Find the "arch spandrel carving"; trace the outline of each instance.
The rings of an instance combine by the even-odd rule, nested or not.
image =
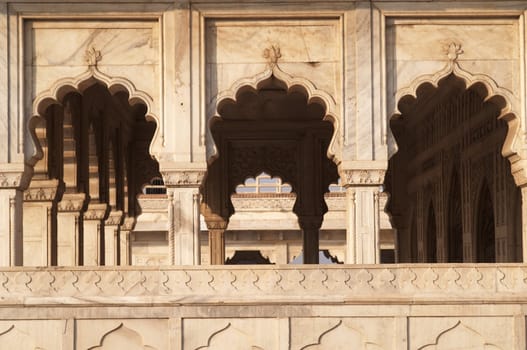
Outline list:
[[[257,91],[261,83],[270,78],[274,77],[284,84],[288,93],[299,92],[307,96],[307,105],[314,103],[321,105],[326,111],[323,120],[329,121],[333,124],[334,132],[327,151],[328,158],[333,159],[336,164],[341,163],[341,137],[342,133],[340,129],[341,121],[341,117],[340,108],[333,97],[325,91],[318,89],[315,84],[308,79],[301,77],[293,76],[281,70],[278,64],[274,62],[267,67],[264,71],[251,77],[242,78],[234,83],[230,89],[223,91],[216,95],[208,105],[206,129],[207,161],[209,165],[219,156],[217,148],[212,136],[210,126],[214,121],[222,119],[218,108],[221,103],[229,100],[236,103],[238,94],[248,89],[253,91]]]
[[[32,166],[41,158],[43,154],[35,129],[48,107],[54,104],[60,104],[66,95],[73,92],[79,92],[82,94],[85,90],[98,83],[104,85],[112,95],[122,92],[128,93],[128,100],[131,106],[138,104],[142,104],[146,106],[146,111],[145,116],[148,121],[154,121],[156,124],[156,129],[151,143],[149,149],[149,153],[158,159],[160,140],[159,136],[160,124],[160,120],[153,99],[148,93],[138,90],[132,82],[126,78],[122,77],[113,77],[109,76],[97,69],[96,65],[90,66],[84,73],[75,77],[70,77],[59,79],[47,90],[42,92],[35,97],[32,105],[31,116],[28,122],[28,127],[31,137],[32,147],[28,152],[34,151],[28,155],[27,163]]]
[[[522,173],[523,166],[519,166],[525,157],[524,152],[521,147],[520,127],[521,123],[519,118],[520,114],[520,99],[509,90],[499,86],[494,79],[484,74],[474,74],[462,68],[456,58],[450,60],[443,69],[433,74],[423,75],[418,77],[407,87],[396,92],[394,102],[393,111],[390,115],[390,120],[399,118],[403,115],[399,105],[400,101],[406,97],[410,97],[416,100],[418,99],[419,90],[428,85],[435,89],[438,89],[441,81],[451,76],[461,79],[464,84],[466,90],[473,89],[483,98],[483,102],[491,102],[500,107],[500,113],[497,118],[507,121],[508,128],[501,152],[503,156],[509,159],[514,177],[518,186],[527,182],[527,175]],[[387,133],[388,155],[388,159],[392,158],[398,150],[397,142],[390,128],[388,128]],[[516,172],[515,169],[521,169]]]

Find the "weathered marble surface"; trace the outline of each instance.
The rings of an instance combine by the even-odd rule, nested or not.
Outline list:
[[[140,304],[145,302],[157,304],[166,302],[210,304],[220,302],[243,304],[249,300],[256,303],[286,303],[308,302],[320,304],[332,303],[361,304],[375,302],[392,302],[405,304],[410,302],[457,303],[462,304],[468,302],[477,304],[482,302],[513,303],[527,303],[527,269],[521,264],[459,264],[421,265],[337,265],[323,268],[318,266],[284,266],[268,267],[262,266],[208,267],[176,267],[106,268],[102,267],[82,268],[17,268],[1,271],[0,305],[43,305],[47,304],[80,305],[94,305],[111,303],[117,301],[127,304]]]
[[[309,266],[190,268],[49,268],[45,269],[23,268],[2,270],[0,276],[0,336],[1,348],[10,349],[17,344],[23,349],[174,349],[279,349],[373,349],[521,349],[525,348],[525,306],[527,302],[527,271],[522,264],[466,265],[346,265],[324,268]]]

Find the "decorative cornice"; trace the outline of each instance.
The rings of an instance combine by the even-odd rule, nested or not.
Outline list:
[[[354,186],[377,186],[383,184],[386,170],[382,169],[352,169],[350,170],[341,170],[340,172],[342,177],[341,179],[343,187]]]
[[[28,189],[24,190],[24,201],[53,201],[56,195],[59,183],[57,179],[53,179],[49,180],[36,180],[32,181]]]
[[[62,200],[58,204],[58,212],[80,212],[84,206],[86,198],[86,195],[83,193],[68,193],[63,195]]]
[[[205,175],[205,170],[181,170],[177,171],[161,171],[163,178],[166,187],[199,187],[201,184]]]

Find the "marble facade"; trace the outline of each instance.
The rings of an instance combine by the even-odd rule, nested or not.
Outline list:
[[[526,5],[524,1],[425,1],[205,0],[59,1],[0,0],[0,313],[0,349],[481,349],[526,349],[527,242],[526,65]],[[274,193],[270,196],[234,194],[236,186],[264,171],[292,187],[292,193]],[[239,250],[256,250],[277,265],[221,266]],[[327,249],[342,265],[317,265],[319,249]],[[392,251],[398,264],[382,264],[382,250]],[[287,265],[302,253],[306,265]],[[326,194],[338,182],[343,191]]]

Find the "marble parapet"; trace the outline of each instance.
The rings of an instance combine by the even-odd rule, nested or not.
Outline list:
[[[327,267],[315,266],[283,266],[265,267],[261,266],[153,267],[112,268],[108,267],[88,268],[79,267],[71,268],[13,268],[0,271],[0,306],[43,305],[132,305],[159,304],[198,305],[223,303],[232,305],[241,304],[305,303],[324,304],[444,304],[527,303],[527,266],[522,264],[446,264],[436,265],[421,264],[417,265],[344,265]]]

